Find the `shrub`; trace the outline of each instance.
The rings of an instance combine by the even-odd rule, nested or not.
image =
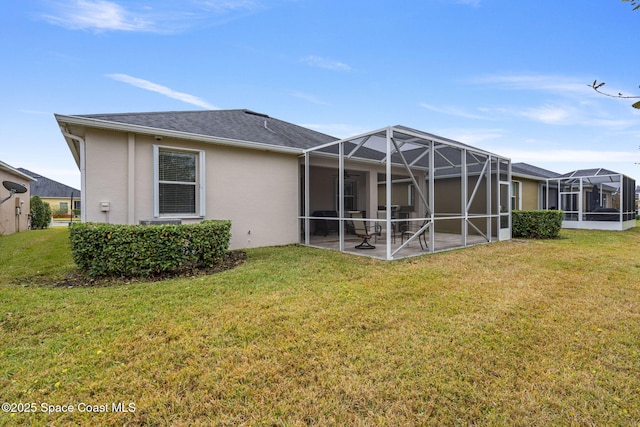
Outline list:
[[[30,199],[31,227],[33,229],[44,229],[50,224],[51,220],[51,212],[50,205],[47,203],[42,201],[39,196],[32,196]]]
[[[155,225],[151,226],[133,225],[116,225],[91,223],[73,224],[70,229],[70,237],[73,259],[79,268],[91,276],[153,276],[206,267],[212,267],[221,260],[228,250],[230,235],[231,222],[207,220],[198,224],[178,225]]]
[[[562,211],[556,210],[533,210],[531,211],[512,211],[512,237],[535,238],[543,239],[558,238],[562,224]]]
[[[68,214],[68,209],[60,206],[52,210],[52,213],[54,217],[63,217]]]

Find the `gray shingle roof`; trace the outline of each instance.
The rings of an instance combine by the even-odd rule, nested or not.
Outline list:
[[[561,176],[559,173],[554,172],[532,165],[525,163],[520,162],[518,163],[512,163],[512,173],[537,177],[544,178],[555,178]]]
[[[34,172],[32,172],[23,168],[16,168],[21,172],[38,180],[30,184],[31,195],[48,198],[69,198],[72,194],[74,198],[80,198],[80,190],[71,187],[43,176]]]
[[[337,140],[337,138],[290,123],[248,110],[207,110],[205,111],[184,111],[133,113],[77,115],[81,117],[144,127],[243,141],[247,141],[292,148],[306,149]]]

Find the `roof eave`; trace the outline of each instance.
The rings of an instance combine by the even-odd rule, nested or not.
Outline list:
[[[530,174],[516,172],[512,170],[512,176],[522,178],[539,181],[545,181],[550,178],[532,175]]]
[[[29,181],[35,182],[38,180],[28,175],[23,173],[7,164],[3,162],[0,162],[0,169],[3,169],[20,177]]]

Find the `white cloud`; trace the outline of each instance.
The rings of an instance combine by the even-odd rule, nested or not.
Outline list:
[[[489,117],[485,115],[469,112],[461,108],[448,106],[442,107],[438,107],[434,106],[424,103],[420,103],[419,106],[426,109],[436,112],[449,115],[472,119],[489,119]]]
[[[549,105],[545,105],[539,107],[526,109],[515,114],[535,121],[551,124],[567,124],[570,120],[572,113],[569,109],[561,107]]]
[[[200,1],[196,2],[200,7],[219,13],[231,11],[242,10],[251,10],[259,8],[259,6],[255,1],[249,0],[217,0],[213,1]]]
[[[151,31],[154,27],[153,22],[141,15],[132,13],[117,3],[105,0],[74,0],[72,1],[58,2],[54,3],[54,13],[43,15],[44,19],[53,24],[61,26],[68,29],[77,30],[83,30],[106,31],[112,30],[119,31]]]
[[[311,55],[300,59],[302,62],[314,67],[322,68],[330,70],[339,71],[350,71],[351,67],[344,63],[330,59],[317,56]]]
[[[171,33],[183,30],[207,23],[209,19],[224,17],[226,23],[229,19],[229,14],[257,10],[261,6],[254,0],[227,0],[215,1],[183,0],[179,2],[168,0],[155,0],[150,6],[142,5],[138,2],[127,0],[51,0],[49,12],[41,15],[43,19],[52,24],[72,30],[86,30],[98,32],[113,31]]]
[[[309,94],[301,92],[293,92],[292,91],[291,96],[307,101],[313,104],[327,106],[331,105],[330,104],[320,99],[314,95]]]
[[[498,74],[479,77],[470,80],[471,83],[490,85],[512,90],[520,90],[541,91],[566,94],[578,94],[582,96],[594,91],[588,87],[589,80],[576,77],[569,77],[556,75],[540,74]]]
[[[178,92],[167,87],[142,79],[123,74],[107,74],[107,77],[117,81],[123,82],[138,88],[158,93],[171,98],[207,109],[219,109],[219,108],[198,97],[186,93]]]

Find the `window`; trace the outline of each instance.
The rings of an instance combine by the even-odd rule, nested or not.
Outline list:
[[[154,216],[205,216],[204,189],[204,152],[174,148],[154,146]]]
[[[347,212],[357,210],[358,206],[358,194],[357,181],[351,180],[344,180],[344,211]],[[336,211],[339,210],[339,182],[336,178],[334,190],[336,207]]]
[[[68,202],[60,202],[59,205],[59,210],[61,211],[68,212],[68,206],[69,206]]]
[[[517,181],[512,181],[511,200],[511,209],[514,210],[521,210],[522,208],[521,189],[521,182]]]

